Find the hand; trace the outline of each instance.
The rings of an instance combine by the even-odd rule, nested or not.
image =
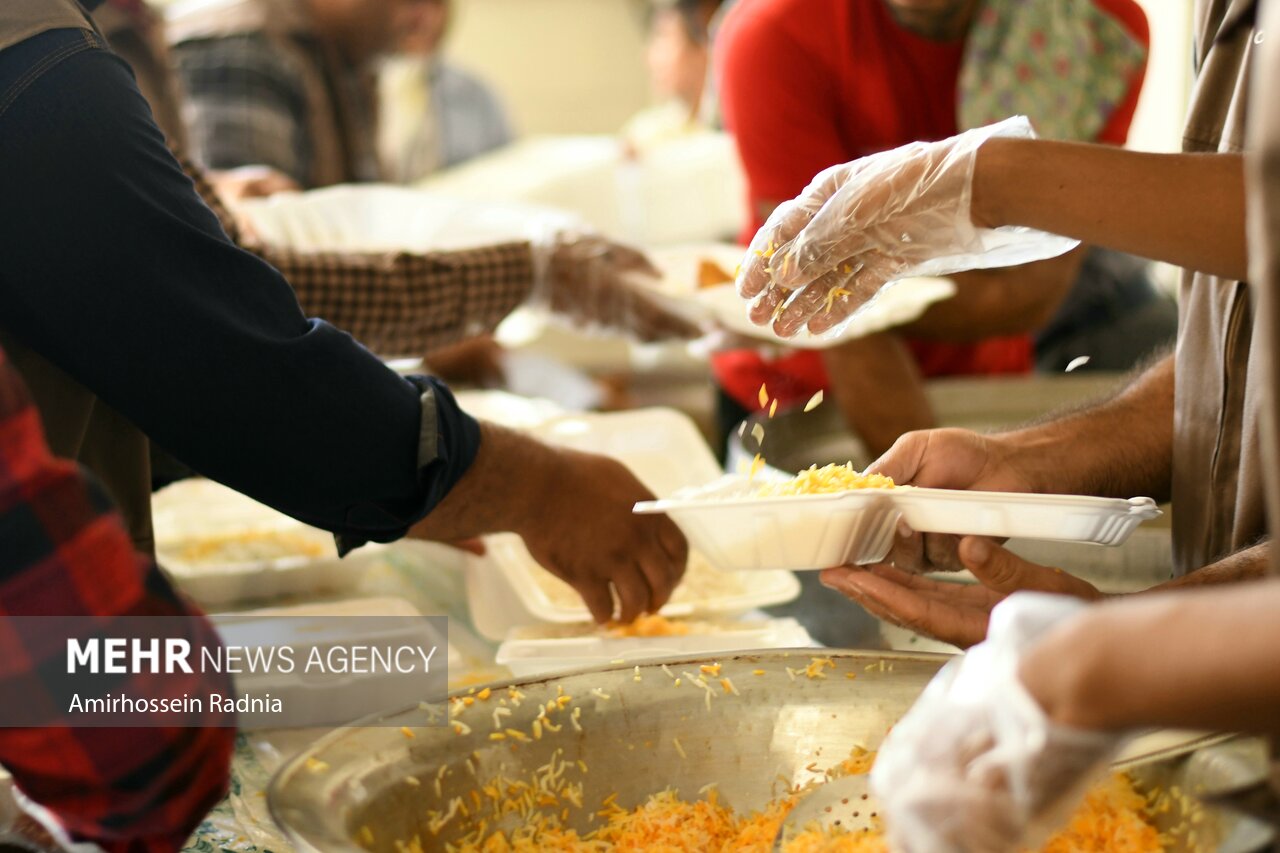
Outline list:
[[[986,436],[963,429],[935,429],[908,433],[900,437],[888,451],[868,467],[869,471],[890,476],[896,484],[922,487],[990,491],[1033,492],[1040,490],[1035,476],[1015,465],[1011,448],[998,437]],[[955,553],[960,537],[949,534],[917,534],[903,523],[887,561],[897,568],[915,572],[959,571],[965,568]]]
[[[871,786],[880,803],[892,848],[907,853],[958,853],[964,851],[1003,853],[1037,845],[1068,815],[1093,774],[1102,768],[1124,739],[1119,734],[1070,728],[1052,723],[1018,677],[1020,662],[1045,634],[1076,617],[1085,605],[1055,596],[1020,594],[1000,605],[993,614],[989,639],[947,665],[887,736],[871,774]]]
[[[481,421],[481,445],[469,470],[434,509],[408,531],[411,537],[439,542],[455,542],[488,533],[508,531],[521,535],[532,555],[541,565],[577,589],[593,616],[601,624],[614,618],[614,591],[622,607],[617,617],[629,623],[643,613],[659,610],[683,575],[687,561],[687,543],[677,527],[666,516],[636,516],[632,511],[634,504],[654,497],[626,467],[611,458],[550,446],[518,432]]]
[[[286,174],[266,166],[250,165],[227,170],[210,170],[205,174],[222,200],[231,206],[245,199],[266,197],[281,192],[295,192],[302,191],[300,185]]]
[[[560,231],[542,248],[548,252],[545,261],[535,265],[540,268],[531,302],[539,304],[582,325],[599,326],[630,332],[643,341],[698,338],[703,333],[697,326],[663,308],[648,290],[660,277],[660,273],[642,252],[613,242],[599,235]]]
[[[971,220],[972,180],[978,149],[992,136],[1033,136],[1029,123],[1022,116],[933,143],[914,143],[825,170],[795,199],[778,207],[753,239],[738,278],[739,294],[752,302],[748,315],[755,324],[771,324],[778,335],[790,338],[806,327],[814,335],[835,336],[853,314],[886,284],[913,275],[942,275],[969,269],[1014,265],[1061,255],[1078,242],[1027,229],[986,230]]]
[[[828,569],[821,574],[821,582],[854,600],[876,617],[918,633],[965,649],[985,639],[992,610],[1010,594],[1026,590],[1060,594],[1090,601],[1104,597],[1091,584],[1061,570],[1028,562],[982,537],[966,537],[961,540],[958,554],[962,565],[977,578],[979,584],[965,584],[931,579],[884,564],[863,568]]]
[[[636,502],[654,499],[652,494],[622,464],[610,458],[556,448],[555,486],[539,497],[534,514],[517,529],[536,561],[578,590],[596,622],[604,623],[614,618],[614,603],[610,587],[616,591],[621,607],[617,620],[628,624],[644,613],[655,613],[666,603],[682,576],[688,559],[687,545],[682,533],[667,516],[639,516],[631,511]]]
[[[491,335],[480,335],[431,351],[424,360],[427,368],[432,374],[451,384],[467,384],[483,387],[494,387],[502,385],[505,381],[503,362],[504,350]]]

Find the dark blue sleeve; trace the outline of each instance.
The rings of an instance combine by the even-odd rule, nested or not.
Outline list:
[[[268,265],[231,243],[174,160],[123,62],[102,49],[82,51],[61,60],[20,90],[13,86],[43,55],[31,45],[70,31],[54,31],[0,53],[0,322],[13,336],[57,365],[138,424],[152,439],[199,472],[348,541],[396,539],[428,512],[469,467],[479,445],[478,428],[440,384],[401,379],[346,334],[319,320],[305,318],[285,279]]]

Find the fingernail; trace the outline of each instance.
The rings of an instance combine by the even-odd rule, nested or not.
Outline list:
[[[981,566],[986,564],[990,558],[992,551],[990,543],[985,537],[967,537],[962,544],[965,562],[972,565]]]
[[[914,534],[914,530],[910,526],[904,519],[899,519],[896,526],[897,534],[899,538],[909,538]]]

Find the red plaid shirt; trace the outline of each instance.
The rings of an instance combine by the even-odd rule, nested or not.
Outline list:
[[[73,838],[95,842],[108,851],[166,851],[179,849],[205,814],[225,793],[235,730],[218,724],[195,728],[71,728],[41,689],[41,669],[55,665],[65,646],[35,648],[20,637],[7,616],[83,616],[96,630],[107,629],[115,618],[145,616],[187,617],[193,645],[218,643],[215,633],[199,613],[181,600],[152,562],[136,553],[122,524],[102,489],[74,463],[52,457],[44,439],[40,419],[16,370],[0,351],[0,698],[51,706],[49,724],[38,728],[0,728],[0,758],[25,796],[52,812]],[[215,686],[197,671],[179,689],[203,693]]]

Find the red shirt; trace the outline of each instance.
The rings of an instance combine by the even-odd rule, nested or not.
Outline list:
[[[882,0],[743,0],[725,22],[717,43],[721,101],[726,124],[735,137],[747,178],[751,223],[740,238],[746,244],[763,223],[762,206],[793,198],[824,168],[911,142],[942,139],[957,134],[957,84],[965,47],[963,39],[947,43],[925,39],[898,25]],[[812,351],[794,352],[770,363],[751,350],[720,353],[713,357],[714,374],[728,393],[750,409],[758,408],[757,391],[763,382],[785,404],[806,400],[828,382],[820,354]],[[967,344],[908,341],[924,376],[1026,372],[1033,362],[1030,336],[1022,335]],[[1140,73],[1096,140],[1117,145],[1125,142],[1141,88]],[[1135,0],[1094,0],[1145,44],[1149,40],[1146,20]]]
[[[32,643],[31,631],[19,631],[9,617],[58,616],[86,617],[86,629],[112,637],[113,620],[144,616],[183,617],[194,650],[219,643],[210,625],[172,589],[153,562],[135,552],[118,513],[111,507],[102,488],[73,463],[53,457],[45,443],[40,419],[17,372],[0,353],[0,701],[21,701],[31,708],[41,709],[47,724],[37,728],[0,727],[0,758],[21,790],[33,801],[49,810],[73,839],[93,841],[110,853],[161,853],[179,849],[206,813],[225,794],[235,733],[224,715],[210,711],[200,727],[86,728],[68,726],[69,713],[56,706],[46,680],[57,682],[66,650],[48,642]],[[225,679],[197,672],[188,677],[166,676],[166,683],[194,695],[230,688]],[[136,675],[121,683],[123,691],[148,676]]]

